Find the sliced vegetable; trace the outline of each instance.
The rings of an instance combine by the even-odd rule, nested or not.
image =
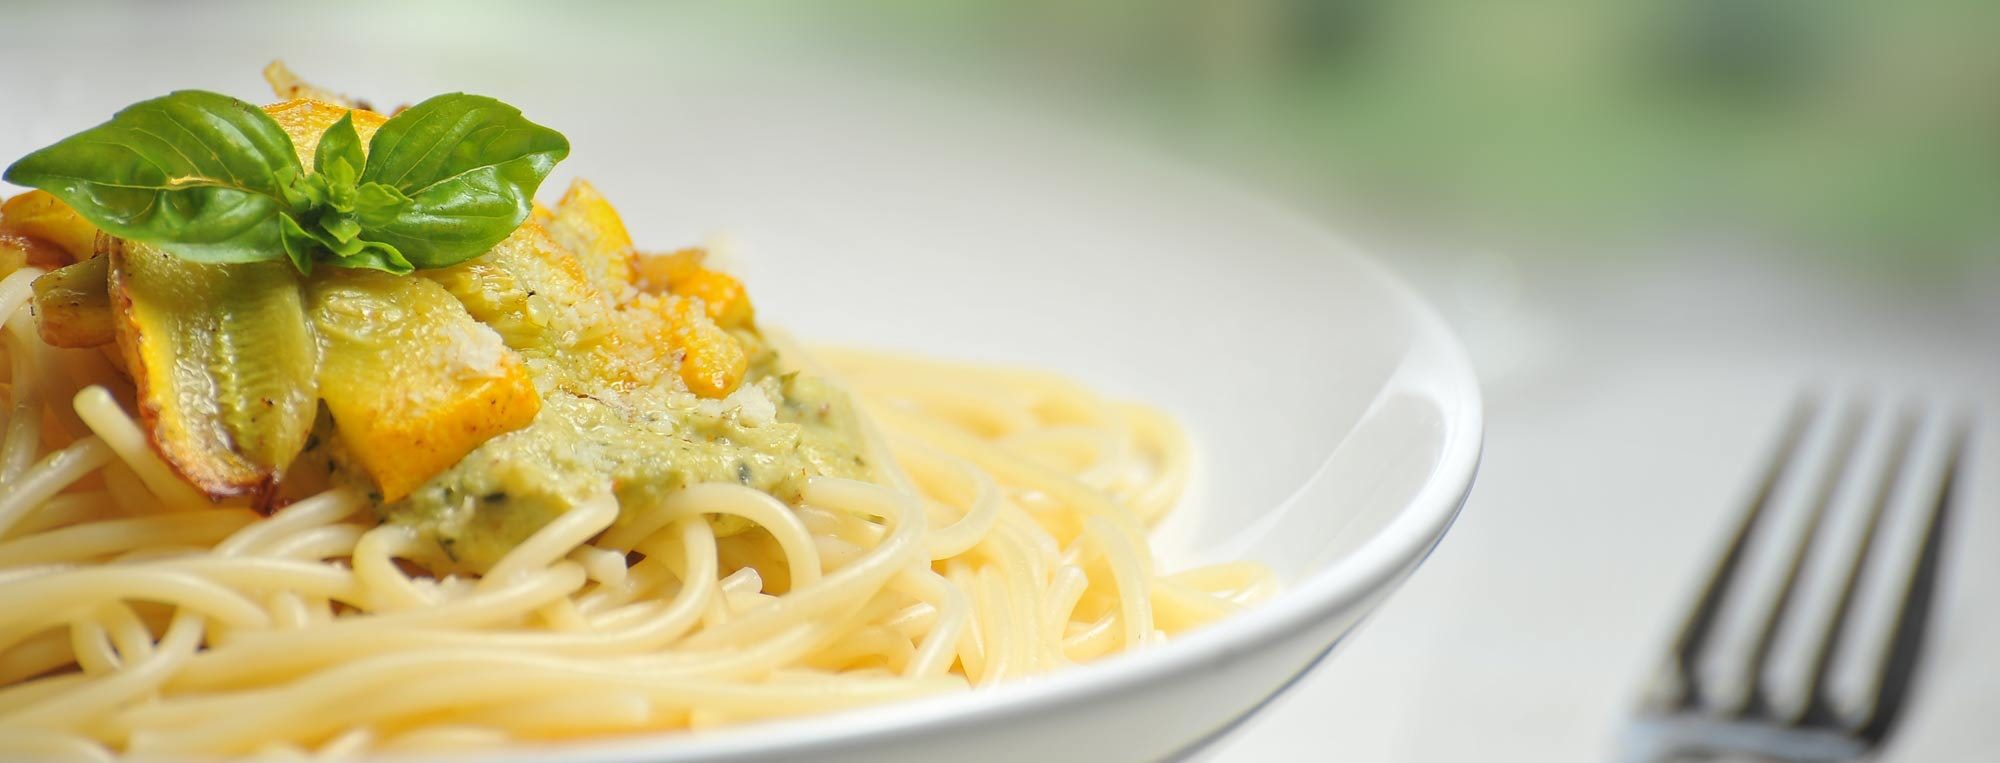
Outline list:
[[[540,399],[520,357],[506,347],[497,333],[474,319],[447,290],[424,278],[402,278],[376,271],[330,269],[315,276],[307,288],[312,318],[321,347],[320,392],[349,454],[378,483],[383,501],[397,501],[492,437],[527,426],[540,409]]]
[[[112,344],[115,340],[115,322],[108,289],[109,257],[97,256],[55,270],[36,278],[33,284],[33,307],[39,334],[44,341],[53,346],[75,348],[86,348]]]
[[[423,273],[454,294],[474,317],[498,331],[508,346],[537,361],[535,368],[544,384],[584,394],[607,387],[675,384],[679,378],[679,350],[672,344],[665,311],[641,306],[637,300],[620,306],[592,284],[574,255],[555,244],[539,225],[532,221],[487,254],[453,267]],[[655,296],[639,294],[639,298],[657,301]]]
[[[555,242],[576,256],[586,274],[597,288],[616,299],[627,294],[634,288],[636,277],[635,258],[630,237],[617,211],[589,182],[578,178],[571,185],[545,224],[548,232]]]
[[[98,229],[53,195],[43,190],[31,190],[0,203],[0,236],[15,236],[52,244],[68,257],[62,263],[36,262],[41,267],[83,260],[93,256]]]
[[[652,294],[668,293],[702,300],[710,317],[723,328],[731,329],[749,326],[754,320],[754,310],[743,284],[733,276],[703,267],[707,252],[699,248],[688,248],[664,255],[638,255],[635,259],[640,278],[639,289]]]
[[[673,283],[701,270],[702,263],[706,256],[706,251],[700,248],[686,248],[667,254],[640,254],[635,258],[640,280],[639,286],[642,291],[655,294],[666,293]]]
[[[344,116],[351,114],[355,131],[364,146],[387,120],[385,116],[372,111],[353,109],[334,103],[307,97],[300,98],[264,107],[265,111],[290,138],[302,167],[315,167],[318,142],[325,131]]]
[[[460,301],[473,317],[498,331],[509,347],[532,356],[547,356],[575,347],[609,325],[612,308],[609,297],[594,286],[575,257],[560,249],[540,226],[529,222],[483,256],[449,267],[421,273],[441,285]]]
[[[738,328],[750,325],[754,319],[754,310],[743,284],[732,276],[714,270],[698,269],[691,274],[673,283],[670,290],[675,295],[701,300],[709,317],[719,326],[726,329]]]
[[[285,99],[310,99],[345,108],[368,109],[366,103],[315,86],[299,77],[281,60],[274,60],[261,71],[277,98]],[[298,138],[294,136],[295,143]]]
[[[667,341],[680,355],[679,374],[689,390],[702,397],[723,398],[735,391],[747,372],[748,356],[741,344],[709,318],[698,301],[678,297],[656,298],[647,298],[665,318],[667,329]]]
[[[109,282],[116,339],[137,388],[141,420],[155,449],[189,482],[215,499],[247,494],[268,494],[282,470],[302,451],[316,410],[316,355],[296,276],[289,263],[207,264],[180,259],[149,246],[115,240],[108,248]]]
[[[0,234],[0,279],[31,263],[31,258],[38,256],[49,259],[60,259],[56,255],[61,254],[52,246],[21,237]],[[41,250],[46,250],[52,254],[41,255],[32,254]]]

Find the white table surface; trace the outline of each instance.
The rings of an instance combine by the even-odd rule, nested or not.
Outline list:
[[[1994,490],[2000,466],[1993,415],[2000,390],[2000,267],[1943,282],[1900,281],[1854,272],[1829,274],[1802,262],[1751,264],[1721,256],[1661,257],[1518,267],[1491,257],[1417,258],[1402,265],[1460,326],[1486,379],[1489,436],[1479,481],[1457,525],[1422,569],[1330,660],[1211,753],[1212,761],[1459,761],[1552,763],[1611,760],[1618,727],[1737,512],[1797,389],[1811,380],[1836,379],[1955,394],[1984,405],[1970,482],[1955,510],[1941,609],[1905,720],[1891,738],[1883,761],[1974,761],[2000,757],[2000,662],[1991,655],[2000,633],[2000,519]]]

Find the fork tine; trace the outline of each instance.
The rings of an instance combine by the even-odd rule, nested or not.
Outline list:
[[[1943,507],[1964,449],[1964,434],[1956,416],[1930,409],[1918,422],[1909,455],[1878,521],[1877,539],[1855,585],[1854,601],[1844,619],[1827,676],[1827,696],[1836,718],[1850,729],[1879,733],[1892,705],[1884,702],[1885,692],[1898,690],[1910,671],[1896,655],[1915,646],[1911,625],[1920,626],[1930,584],[1925,567],[1933,567]]]
[[[1886,739],[1910,687],[1935,591],[1960,470],[1970,448],[1971,416],[1921,404],[1890,409],[1843,397],[1803,400],[1735,533],[1624,738],[1623,750],[1631,761],[1716,760],[1715,754],[1750,755],[1749,759],[1826,763],[1863,759]]]
[[[1753,697],[1762,661],[1783,602],[1796,577],[1799,565],[1827,498],[1853,444],[1858,415],[1844,395],[1821,407],[1772,491],[1770,500],[1751,530],[1750,541],[1714,623],[1708,645],[1696,659],[1703,709],[1715,714],[1736,714],[1745,710]]]
[[[1647,688],[1645,703],[1657,711],[1669,711],[1692,703],[1699,692],[1695,658],[1705,650],[1712,625],[1735,572],[1739,567],[1752,530],[1768,504],[1781,474],[1800,448],[1809,423],[1817,417],[1818,401],[1811,395],[1802,395],[1788,415],[1779,443],[1761,473],[1755,496],[1733,530],[1724,554],[1717,562],[1687,618],[1681,625],[1666,663]]]
[[[1761,679],[1762,697],[1768,710],[1782,721],[1797,721],[1809,711],[1821,672],[1830,658],[1836,628],[1849,600],[1881,507],[1911,439],[1911,415],[1889,406],[1877,406],[1864,422],[1847,468],[1843,471],[1803,561],[1794,588],[1773,637]]]

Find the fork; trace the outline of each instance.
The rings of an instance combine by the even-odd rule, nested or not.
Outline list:
[[[1881,748],[1909,691],[1932,601],[1954,487],[1968,446],[1969,416],[1918,398],[1891,405],[1853,393],[1804,396],[1795,408],[1778,449],[1756,485],[1755,495],[1643,698],[1622,740],[1623,760],[1633,763],[1708,760],[1753,760],[1816,763],[1859,760]]]

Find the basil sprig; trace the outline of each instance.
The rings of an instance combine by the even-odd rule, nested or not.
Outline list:
[[[526,120],[516,108],[491,98],[464,94],[439,95],[401,112],[379,128],[364,151],[350,113],[321,134],[310,174],[301,165],[288,134],[261,109],[221,94],[189,90],[134,104],[104,123],[23,157],[0,174],[8,182],[46,190],[111,235],[146,243],[188,260],[216,263],[256,262],[287,258],[303,273],[316,263],[401,273],[449,265],[481,254],[511,234],[529,215],[535,190],[570,148],[563,134]]]

